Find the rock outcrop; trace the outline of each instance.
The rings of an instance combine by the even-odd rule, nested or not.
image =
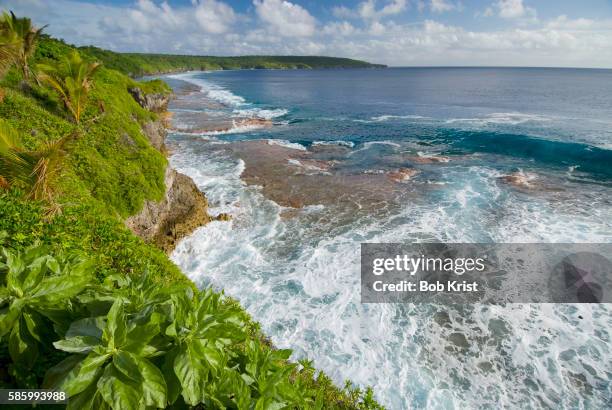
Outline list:
[[[222,214],[213,219],[208,213],[208,203],[205,196],[190,177],[180,173],[168,166],[165,171],[165,181],[166,190],[164,198],[160,201],[145,201],[143,208],[140,212],[126,219],[125,225],[146,242],[154,244],[168,254],[172,251],[180,239],[190,234],[197,228],[213,220],[219,220],[226,221],[231,219],[229,215]],[[136,101],[144,108],[161,114],[165,113],[170,97],[159,94],[146,95],[138,88],[131,88],[130,92]],[[142,126],[143,133],[147,136],[152,146],[166,154],[165,141],[167,133],[163,118],[158,120],[149,122]]]
[[[133,87],[128,89],[128,91],[137,102],[144,108],[150,111],[159,113],[167,111],[167,109],[171,96],[166,94],[156,93],[146,94],[138,87]]]
[[[206,198],[190,177],[178,172],[170,167],[166,167],[165,180],[166,191],[165,196],[160,202],[146,201],[142,209],[139,213],[128,218],[125,223],[133,232],[148,242],[156,245],[169,254],[173,250],[178,240],[191,233],[197,228],[214,219],[207,214],[208,203]]]

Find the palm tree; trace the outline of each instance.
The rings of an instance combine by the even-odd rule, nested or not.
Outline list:
[[[5,120],[0,119],[0,187],[5,188],[14,187],[27,189],[28,193],[28,198],[38,200],[51,200],[50,181],[59,169],[62,147],[67,139],[66,137],[51,143],[47,143],[37,150],[28,150],[24,148],[19,133],[12,128]]]
[[[34,53],[37,41],[40,37],[45,26],[38,29],[33,26],[31,19],[25,17],[21,18],[17,18],[13,12],[3,12],[2,18],[0,22],[0,30],[3,36],[9,37],[16,42],[16,52],[12,54],[12,59],[14,64],[18,65],[22,72],[24,80],[28,81],[30,77],[31,71],[28,60]]]
[[[39,65],[38,67],[41,72],[40,79],[48,84],[57,91],[63,101],[65,106],[69,111],[77,124],[80,123],[81,117],[86,105],[87,97],[91,87],[92,81],[92,77],[99,67],[101,63],[89,63],[83,60],[77,51],[73,49],[72,53],[61,61],[53,65]]]
[[[18,52],[19,41],[16,35],[13,33],[2,30],[0,30],[0,77],[3,77],[11,66],[13,65],[17,58]]]

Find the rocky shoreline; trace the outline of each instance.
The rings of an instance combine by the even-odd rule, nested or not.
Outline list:
[[[201,192],[191,178],[176,171],[168,165],[165,172],[164,182],[166,190],[163,200],[157,201],[147,200],[140,212],[127,218],[124,223],[132,232],[146,241],[155,245],[169,255],[180,239],[190,234],[197,228],[214,220],[229,220],[229,215],[223,214],[213,217],[208,212],[208,202],[205,194]],[[145,95],[139,88],[131,88],[130,92],[136,101],[144,108],[159,114],[162,118],[142,125],[142,131],[153,146],[167,156],[165,144],[167,128],[163,118],[172,95],[156,94]]]

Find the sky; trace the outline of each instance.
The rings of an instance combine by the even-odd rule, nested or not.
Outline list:
[[[47,25],[46,32],[75,45],[94,45],[116,51],[149,52],[207,55],[323,55],[354,58],[395,66],[520,66],[593,67],[612,68],[612,0],[326,0],[108,0],[0,0],[0,8],[31,17],[37,25]]]

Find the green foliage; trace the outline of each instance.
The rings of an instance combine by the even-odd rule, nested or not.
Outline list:
[[[11,44],[12,51],[8,55],[13,64],[17,65],[20,69],[25,80],[30,80],[31,71],[28,60],[34,53],[38,41],[44,28],[35,28],[32,24],[31,19],[26,17],[18,18],[12,13],[3,12],[0,22],[0,31],[2,37],[6,39],[4,44]]]
[[[39,64],[38,68],[41,72],[39,75],[40,80],[50,85],[60,96],[65,106],[73,116],[74,121],[78,124],[81,120],[81,116],[85,109],[85,106],[91,85],[91,78],[100,66],[100,63],[89,63],[83,60],[77,51],[73,50],[69,55],[65,57],[59,62],[55,64]]]
[[[43,199],[52,200],[49,185],[50,179],[58,172],[61,149],[66,139],[65,137],[52,143],[45,143],[37,150],[26,150],[23,146],[20,135],[0,118],[0,188],[17,187],[25,187],[28,191],[28,197],[35,199]]]
[[[170,87],[167,83],[160,79],[152,79],[154,80],[144,81],[138,82],[134,81],[133,87],[138,87],[146,94],[160,94],[167,95],[172,93],[172,89]]]
[[[0,28],[0,77],[4,76],[8,70],[16,61],[18,59],[20,40],[15,32]]]
[[[93,261],[75,253],[53,256],[45,245],[34,245],[20,252],[0,247],[0,340],[7,340],[13,371],[18,380],[24,379],[38,359],[39,351],[53,348],[68,354],[46,372],[42,387],[65,391],[70,398],[68,409],[129,409],[164,408],[170,405],[202,405],[206,408],[263,409],[323,408],[324,402],[326,408],[379,408],[370,395],[351,388],[340,394],[350,402],[328,402],[325,391],[304,381],[311,377],[312,366],[302,361],[302,368],[288,362],[291,351],[272,349],[249,336],[245,330],[249,317],[236,304],[210,289],[197,292],[185,284],[161,288],[146,275],[135,279],[128,276],[109,277],[101,283],[95,280]]]
[[[230,57],[198,56],[151,54],[118,53],[93,47],[82,47],[81,50],[103,62],[105,66],[134,77],[176,71],[200,70],[239,69],[300,69],[323,68],[357,68],[380,67],[384,66],[372,64],[362,61],[344,58],[309,56],[252,56]]]
[[[39,350],[50,344],[55,335],[55,330],[63,326],[73,313],[71,299],[81,292],[91,280],[91,263],[79,256],[63,257],[54,257],[48,254],[48,249],[43,246],[27,247],[24,252],[13,252],[3,247],[0,259],[0,275],[2,279],[0,287],[0,339],[8,339],[9,352],[18,380],[23,380],[26,374],[34,365],[39,355]]]
[[[50,218],[46,217],[44,203],[25,199],[17,190],[0,192],[0,231],[7,232],[11,245],[17,249],[22,249],[37,241],[50,246],[56,252],[80,252],[86,254],[94,260],[97,267],[97,275],[101,278],[112,276],[131,274],[138,276],[144,275],[148,271],[151,279],[159,286],[181,283],[187,284],[191,283],[167,257],[159,249],[148,245],[130,232],[120,220],[106,213],[102,207],[84,201],[79,205],[65,204],[61,213]]]

